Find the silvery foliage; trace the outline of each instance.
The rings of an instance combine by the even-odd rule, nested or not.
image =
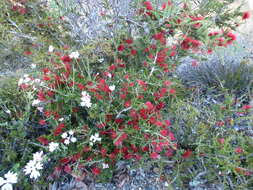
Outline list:
[[[67,22],[67,26],[70,30],[69,34],[77,43],[84,44],[100,37],[109,39],[116,36],[121,29],[127,29],[130,34],[134,37],[138,36],[140,30],[148,33],[147,23],[140,22],[136,20],[136,13],[138,9],[141,5],[142,0],[47,0],[52,3],[53,2],[58,2],[55,4],[57,8],[52,11],[61,13],[59,14],[64,16],[64,17]],[[166,0],[154,0],[153,5],[158,7],[164,2],[169,2]],[[174,0],[173,2],[178,6],[184,2],[184,0]]]
[[[177,70],[177,74],[182,81],[186,84],[190,86],[200,86],[204,88],[213,87],[223,87],[228,89],[237,90],[246,90],[253,81],[252,71],[253,73],[253,49],[251,44],[240,35],[237,41],[234,45],[229,46],[225,48],[220,48],[215,51],[212,55],[207,56],[206,60],[202,61],[197,59],[198,66],[192,66],[192,61],[196,61],[196,59],[188,57],[181,60],[181,64]]]

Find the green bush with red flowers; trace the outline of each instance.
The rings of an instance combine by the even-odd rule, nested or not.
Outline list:
[[[183,107],[177,106],[180,99],[184,100],[191,92],[185,88],[175,74],[176,67],[180,64],[181,58],[189,56],[199,59],[212,52],[215,46],[229,46],[236,40],[236,36],[232,31],[249,16],[238,11],[228,12],[220,12],[219,24],[213,19],[216,9],[209,9],[210,15],[200,9],[192,10],[190,4],[183,3],[176,7],[172,1],[155,8],[150,1],[146,1],[141,4],[141,9],[137,11],[136,20],[142,23],[145,28],[141,27],[136,31],[138,35],[132,37],[127,31],[121,31],[120,35],[105,42],[110,44],[112,54],[112,60],[92,65],[84,52],[72,49],[71,44],[60,47],[51,42],[50,47],[44,47],[43,50],[47,49],[42,56],[40,51],[25,54],[36,61],[47,65],[38,71],[27,75],[21,78],[18,83],[19,90],[27,97],[27,105],[34,116],[28,125],[36,123],[43,129],[34,143],[34,152],[30,154],[31,160],[24,165],[16,164],[14,169],[27,184],[47,184],[49,180],[54,181],[67,174],[79,179],[86,175],[92,175],[98,178],[103,174],[113,170],[115,163],[120,160],[129,160],[139,163],[149,162],[162,164],[169,160],[178,164],[178,170],[199,158],[198,154],[202,153],[206,147],[212,146],[206,153],[211,155],[218,148],[217,141],[207,141],[211,126],[216,124],[216,118],[212,117],[204,124],[195,120],[200,116],[193,108],[184,114],[177,114]],[[197,128],[200,136],[187,141],[179,137],[180,125],[177,119],[182,119],[188,127]],[[210,158],[226,168],[232,166],[215,158]],[[239,166],[232,169],[240,175],[246,175]],[[230,156],[232,146],[226,149],[230,153],[219,151],[220,155]],[[224,146],[229,144],[232,140],[224,138]],[[233,155],[228,159],[239,160],[238,155]],[[242,153],[243,149],[236,147],[236,153]],[[251,175],[251,168],[246,168],[247,174]],[[220,8],[223,4],[216,3]],[[218,111],[217,115],[223,119]],[[27,175],[21,177],[22,172]]]

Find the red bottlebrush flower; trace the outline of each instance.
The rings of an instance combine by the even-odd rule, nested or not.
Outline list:
[[[236,153],[238,154],[243,153],[243,149],[239,147],[238,146],[235,150],[235,154]]]
[[[46,121],[44,120],[40,120],[39,123],[41,125],[46,125]]]
[[[124,105],[126,108],[131,106],[131,101],[126,101],[124,104]]]
[[[230,32],[226,35],[229,39],[227,42],[229,44],[230,44],[234,41],[236,40],[236,35]]]
[[[118,46],[118,51],[124,51],[125,47],[122,43],[121,45]]]
[[[46,99],[44,93],[43,94],[42,90],[40,90],[37,95],[38,99],[41,101],[45,101]]]
[[[74,163],[75,162],[81,158],[81,154],[79,153],[77,153],[75,154],[71,157],[71,159]]]
[[[176,92],[176,90],[174,89],[170,89],[169,92],[171,94],[175,94]]]
[[[170,54],[171,57],[175,56],[177,53],[176,51],[171,51]]]
[[[149,151],[149,147],[148,146],[144,146],[143,148],[142,146],[142,151],[144,152],[148,152]]]
[[[26,51],[25,50],[24,55],[31,55],[34,54],[30,51]]]
[[[66,164],[70,162],[71,160],[67,157],[63,158],[59,160],[60,163],[65,165]]]
[[[223,138],[219,138],[218,141],[220,144],[224,144],[225,143],[225,139]]]
[[[164,3],[162,5],[162,10],[165,10],[167,5],[168,4]]]
[[[48,76],[46,74],[45,76],[44,74],[43,79],[44,81],[48,81],[52,79]]]
[[[142,4],[146,7],[147,10],[153,10],[153,7],[151,2],[150,1],[146,1]]]
[[[176,139],[173,133],[172,132],[168,132],[170,133],[168,134],[170,138],[171,141],[177,140]]]
[[[131,51],[131,55],[133,55],[133,56],[137,54],[137,51],[133,49]]]
[[[213,50],[212,49],[208,49],[207,52],[207,54],[212,54],[213,52]]]
[[[173,156],[173,149],[170,148],[169,147],[165,153],[166,156],[169,157]]]
[[[244,110],[248,110],[252,108],[252,106],[250,105],[245,105],[241,108]]]
[[[116,65],[112,64],[112,65],[108,67],[108,70],[112,71],[116,69],[118,67]]]
[[[67,165],[64,167],[64,171],[69,174],[73,171],[72,170],[70,166],[71,165]]]
[[[171,124],[170,120],[165,120],[166,125],[168,126],[172,125]]]
[[[164,84],[163,82],[164,86],[166,86],[167,87],[171,85],[173,83],[171,81],[167,80],[165,82],[164,80]]]
[[[158,153],[154,152],[153,151],[150,155],[150,158],[153,159],[159,159],[160,157],[160,155]]]
[[[67,55],[63,56],[60,58],[62,62],[63,60],[63,63],[69,63],[73,60]]]
[[[167,53],[169,49],[170,48],[166,48],[164,49],[159,51],[157,55],[157,61],[156,59],[157,63],[164,63],[166,61],[167,57]]]
[[[37,139],[42,145],[47,146],[49,143],[48,139],[42,136],[38,137]]]
[[[160,131],[160,133],[161,135],[166,137],[168,134],[169,134],[167,129],[164,129]]]
[[[133,40],[131,39],[126,39],[125,42],[130,45],[131,44],[133,43]]]
[[[49,68],[43,68],[42,70],[44,74],[46,74],[50,72]]]
[[[185,159],[189,158],[192,154],[192,151],[190,150],[186,150],[182,155],[183,158]]]
[[[100,152],[103,158],[104,156],[105,158],[107,151],[105,148],[101,148]]]
[[[93,169],[92,167],[92,173],[95,175],[99,175],[101,172],[102,171],[98,168],[94,167]]]
[[[158,127],[163,127],[163,123],[160,121],[155,121],[154,125],[156,125]]]
[[[154,105],[150,102],[149,101],[144,104],[146,105],[148,110],[153,110],[154,109]]]
[[[242,16],[242,19],[245,20],[250,18],[250,12],[244,12]]]
[[[190,64],[194,67],[198,66],[198,65],[197,61],[192,61],[192,64]]]

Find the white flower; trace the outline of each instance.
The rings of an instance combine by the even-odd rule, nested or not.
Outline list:
[[[24,171],[26,175],[30,174],[30,178],[32,178],[37,179],[40,175],[39,171],[37,171],[43,169],[43,167],[42,163],[35,160],[30,160],[26,165],[24,169]]]
[[[70,141],[73,143],[74,143],[78,140],[74,137],[71,137]]]
[[[8,173],[3,176],[6,178],[6,183],[13,183],[11,184],[17,183],[17,174],[10,171]]]
[[[33,160],[35,160],[37,162],[41,162],[43,159],[43,151],[39,152],[37,152],[33,154]]]
[[[101,63],[104,61],[104,58],[102,58],[97,60]]]
[[[104,163],[102,165],[103,170],[104,169],[109,168],[109,165]]]
[[[34,82],[36,83],[40,83],[42,81],[39,79],[35,79]]]
[[[75,51],[77,52],[73,52],[68,56],[72,59],[73,58],[77,59],[79,56],[79,52]]]
[[[25,77],[23,81],[23,83],[27,83],[31,81],[32,80],[28,77]]]
[[[50,143],[49,144],[49,151],[52,152],[56,150],[59,146],[59,143],[52,142]]]
[[[24,74],[24,78],[27,78],[29,75],[28,74]]]
[[[50,53],[54,51],[54,48],[51,44],[48,49],[48,53],[49,51]]]
[[[39,99],[35,99],[34,101],[33,99],[32,106],[38,105],[40,102],[40,100]]]
[[[19,85],[23,84],[23,78],[20,78],[18,82],[18,86],[21,86]]]
[[[68,135],[73,135],[74,133],[73,129],[72,131],[71,129],[68,133],[70,134]]]
[[[82,102],[81,101],[80,106],[85,107],[86,107],[90,108],[92,104],[91,102]]]
[[[115,89],[115,85],[111,85],[113,86],[109,86],[109,89],[112,91],[116,90]]]
[[[68,145],[69,143],[70,145],[70,141],[68,137],[67,139],[64,140],[64,144]]]
[[[90,99],[90,96],[86,91],[82,91],[81,94],[83,97],[86,97]]]
[[[5,112],[8,114],[11,114],[11,111],[7,109]]]
[[[0,186],[1,186],[6,183],[6,180],[4,178],[0,177]]]
[[[61,122],[65,119],[63,118],[59,118],[58,122],[59,121]]]
[[[67,138],[68,134],[65,132],[60,136],[64,139]]]
[[[109,72],[107,76],[110,78],[112,77],[112,74],[110,73]]]
[[[36,64],[31,64],[31,68],[34,69],[36,68]]]
[[[41,112],[43,112],[43,109],[45,108],[41,107],[37,107],[37,109]]]
[[[91,136],[90,139],[92,146],[93,144],[94,143],[97,141],[101,141],[101,138],[99,137],[99,133],[95,133],[97,134]]]
[[[13,184],[7,183],[3,185],[1,189],[2,190],[13,190],[12,185]]]

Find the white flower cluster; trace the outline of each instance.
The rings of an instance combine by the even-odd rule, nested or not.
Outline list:
[[[116,90],[115,89],[115,85],[111,85],[113,86],[109,86],[109,89],[112,91]]]
[[[30,175],[31,180],[32,178],[37,179],[40,175],[40,174],[39,170],[43,169],[43,163],[42,165],[43,155],[43,151],[39,152],[37,152],[33,154],[33,160],[30,160],[26,165],[24,169],[24,171],[26,175]]]
[[[82,94],[80,106],[81,105],[83,108],[84,106],[90,108],[92,104],[91,101],[91,97],[86,91],[82,91],[81,96]]]
[[[73,52],[68,56],[72,59],[73,58],[77,59],[79,56],[80,55],[79,52],[75,51],[77,52]]]
[[[39,79],[35,79],[31,77],[27,74],[24,75],[24,76],[20,78],[18,82],[18,86],[25,85],[32,86],[32,87],[35,91],[37,88],[37,86],[41,86],[45,84],[44,83],[43,81]]]
[[[75,143],[77,141],[76,137],[72,136],[74,135],[74,131],[73,130],[69,130],[71,131],[65,132],[60,136],[64,139],[64,144],[68,145],[69,144],[71,143],[69,142]]]
[[[92,145],[97,141],[101,141],[101,137],[99,137],[99,133],[95,133],[97,134],[91,136],[90,139],[90,144],[89,142],[90,146],[94,146]]]
[[[52,142],[50,143],[49,144],[49,151],[52,152],[56,150],[59,146],[59,143]]]
[[[22,85],[23,84],[30,84],[32,80],[31,79],[28,74],[25,74],[24,76],[20,78],[18,82],[18,86]]]
[[[1,190],[11,190],[13,189],[12,184],[18,183],[17,182],[17,174],[10,171],[4,175],[4,178],[0,177],[0,184]]]
[[[54,48],[51,44],[48,49],[48,52],[52,53],[54,50]]]

